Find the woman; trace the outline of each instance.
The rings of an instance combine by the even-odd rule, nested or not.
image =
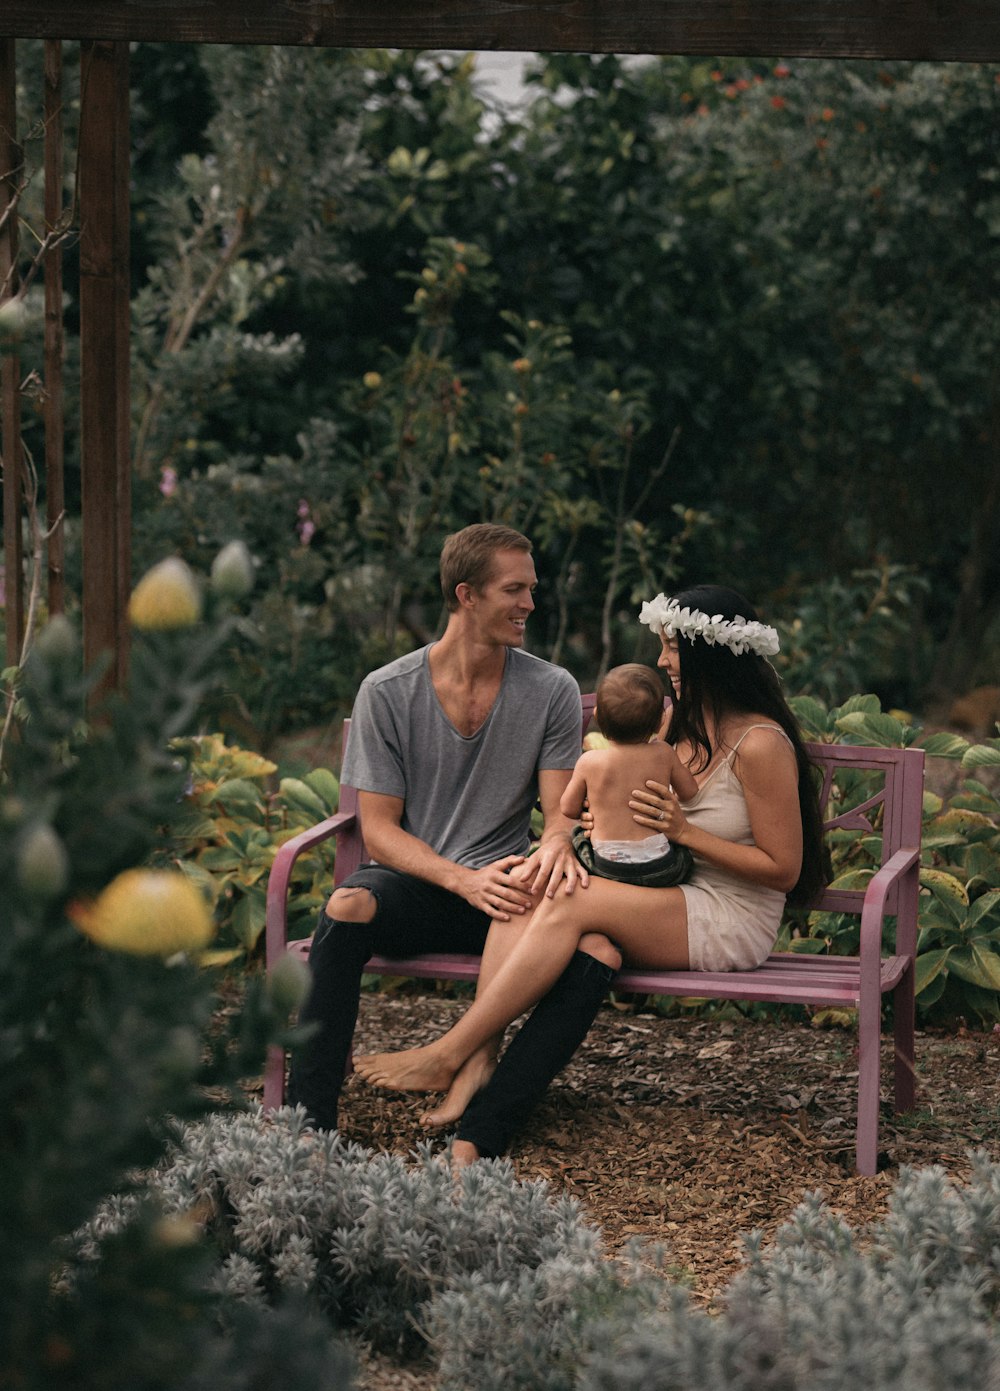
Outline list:
[[[629,800],[635,822],[691,849],[695,870],[686,885],[652,889],[592,877],[585,891],[541,899],[502,965],[460,1021],[430,1046],[357,1058],[356,1070],[372,1084],[402,1090],[445,1090],[465,1063],[552,986],[586,933],[606,933],[631,967],[708,970],[749,969],[763,962],[774,945],[785,901],[808,901],[822,884],[822,823],[804,746],[768,658],[779,650],[776,630],[760,623],[747,601],[734,591],[716,586],[700,586],[644,604],[639,618],[661,637],[658,665],[666,672],[674,698],[665,737],[696,778],[697,795],[682,804],[667,785],[648,780]]]

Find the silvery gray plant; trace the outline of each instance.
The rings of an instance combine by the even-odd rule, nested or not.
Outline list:
[[[303,1112],[287,1108],[267,1118],[257,1114],[216,1115],[181,1129],[174,1151],[152,1179],[151,1192],[168,1217],[192,1216],[203,1225],[218,1259],[212,1289],[232,1311],[306,1304],[383,1350],[411,1354],[427,1348],[437,1359],[440,1391],[781,1391],[1000,1391],[1000,1166],[977,1154],[968,1183],[957,1183],[938,1168],[902,1171],[884,1221],[856,1233],[814,1196],[807,1198],[765,1248],[759,1233],[746,1241],[748,1267],[730,1286],[718,1315],[694,1307],[685,1289],[668,1282],[656,1251],[636,1247],[612,1261],[573,1200],[555,1197],[544,1182],[518,1182],[506,1161],[479,1164],[453,1175],[444,1158],[423,1147],[410,1159],[371,1152],[305,1125]],[[102,1240],[129,1224],[130,1204],[112,1201],[79,1237],[78,1254],[84,1261],[98,1259]]]

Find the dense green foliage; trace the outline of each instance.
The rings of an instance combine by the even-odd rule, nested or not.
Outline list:
[[[230,650],[230,692],[219,716],[254,743],[347,706],[364,670],[435,632],[441,612],[433,565],[444,533],[473,519],[495,516],[532,531],[542,581],[532,641],[591,686],[607,661],[634,656],[636,597],[704,576],[736,584],[793,638],[792,686],[836,703],[858,688],[909,707],[996,677],[1000,576],[992,540],[1000,517],[997,446],[1000,82],[991,66],[758,60],[702,62],[563,55],[537,58],[524,111],[491,111],[478,92],[472,56],[138,45],[134,56],[136,569],[171,548],[196,563],[237,530],[260,560],[263,578]],[[37,135],[38,76],[23,46],[24,126]],[[40,364],[37,325],[22,341],[26,369]],[[37,182],[25,192],[24,215],[37,220]],[[38,423],[29,411],[26,430],[38,456]],[[76,96],[68,71],[70,141]]]
[[[930,790],[924,793],[916,981],[918,1011],[935,1019],[975,1018],[982,1022],[1000,1021],[1000,803],[995,772],[1000,763],[1000,738],[974,744],[950,732],[925,733],[896,715],[883,712],[875,695],[854,697],[830,711],[815,698],[802,697],[792,702],[806,738],[823,742],[840,742],[879,747],[922,747],[930,758],[958,760],[966,779],[946,798]],[[881,853],[881,809],[869,834],[839,829],[831,834],[833,886],[863,890],[879,866]],[[793,950],[856,955],[859,945],[859,921],[857,916],[825,912],[811,914],[805,930],[789,944]],[[838,811],[858,804],[875,790],[863,774],[852,774],[837,785]]]

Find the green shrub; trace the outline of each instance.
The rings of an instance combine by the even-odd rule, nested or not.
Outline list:
[[[255,753],[226,743],[220,733],[179,740],[177,746],[190,761],[191,774],[183,811],[173,827],[173,851],[182,869],[202,887],[212,902],[223,941],[234,938],[239,945],[228,954],[252,953],[264,928],[267,878],[277,850],[290,838],[333,814],[339,799],[339,783],[333,773],[320,767],[301,778],[282,777],[276,792],[267,787],[278,771],[277,765]],[[309,934],[333,881],[334,845],[330,840],[297,859],[293,873],[288,908],[290,937]]]
[[[959,791],[945,797],[928,790],[924,795],[916,981],[918,1007],[924,1016],[943,1020],[964,1014],[986,1022],[1000,1019],[1000,797],[995,789],[974,776],[979,770],[1000,767],[1000,738],[974,744],[948,731],[925,735],[903,715],[884,713],[876,696],[864,694],[830,710],[814,697],[797,697],[791,703],[808,740],[886,747],[922,747],[929,759],[959,760],[962,770],[970,774]],[[863,888],[878,867],[881,848],[879,812],[871,834],[840,830],[831,834],[834,886]],[[813,913],[804,935],[790,942],[791,949],[852,954],[858,951],[858,918],[852,914]],[[852,773],[841,778],[834,792],[844,807],[854,804],[875,788],[870,774]]]
[[[191,1120],[240,1096],[239,1079],[259,1072],[268,1040],[291,1043],[286,989],[259,977],[249,982],[241,1012],[218,1012],[218,976],[182,949],[150,954],[131,920],[126,951],[121,919],[103,918],[102,940],[120,942],[118,950],[83,935],[107,888],[153,858],[170,858],[170,826],[180,812],[189,769],[172,741],[188,729],[212,676],[225,621],[135,633],[128,692],[92,709],[95,673],[83,674],[80,644],[69,622],[57,618],[45,629],[16,679],[17,701],[7,739],[0,799],[0,874],[5,888],[0,954],[0,1231],[0,1340],[3,1384],[38,1391],[115,1386],[135,1391],[172,1391],[220,1385],[249,1391],[264,1346],[289,1348],[288,1316],[268,1313],[250,1331],[245,1313],[228,1331],[218,1321],[224,1304],[210,1289],[211,1262],[191,1222],[167,1220],[147,1203],[98,1265],[74,1273],[66,1266],[67,1239],[109,1193],[136,1191],[140,1171],[156,1162],[167,1144],[168,1116]],[[319,1387],[347,1366],[323,1326],[312,1324],[293,1363],[297,1385]],[[158,941],[182,942],[182,924],[163,912],[146,923]],[[202,921],[206,915],[178,873],[155,879],[171,884]],[[118,894],[118,909],[127,916],[135,905]]]

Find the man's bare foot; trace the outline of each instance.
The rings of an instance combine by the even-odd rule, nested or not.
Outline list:
[[[441,1058],[431,1045],[397,1052],[357,1056],[354,1060],[355,1072],[370,1084],[382,1088],[405,1091],[447,1091],[455,1077],[457,1071]]]
[[[456,1172],[475,1163],[481,1158],[480,1153],[475,1144],[469,1141],[455,1140],[451,1150],[451,1163],[452,1171]]]
[[[460,1119],[473,1097],[487,1085],[497,1065],[496,1057],[488,1053],[477,1053],[464,1064],[455,1076],[444,1100],[439,1106],[422,1114],[419,1122],[426,1129],[437,1130],[447,1127]]]

